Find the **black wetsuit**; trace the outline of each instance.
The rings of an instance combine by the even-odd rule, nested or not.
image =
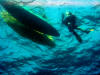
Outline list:
[[[68,16],[70,17],[65,18],[64,23],[67,27],[68,27],[69,31],[73,31],[72,30],[77,28],[76,23],[76,16],[72,15]]]

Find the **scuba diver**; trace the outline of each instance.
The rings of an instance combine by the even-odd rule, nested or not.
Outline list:
[[[73,33],[76,37],[76,38],[81,44],[82,40],[81,37],[73,30],[76,29],[77,29],[87,33],[89,33],[89,31],[86,31],[80,28],[76,25],[76,19],[77,19],[75,15],[74,15],[70,12],[66,12],[66,16],[68,17],[64,18],[64,13],[62,16],[62,23],[66,25],[68,27],[69,31]]]

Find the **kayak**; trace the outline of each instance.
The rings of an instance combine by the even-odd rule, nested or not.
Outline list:
[[[27,28],[32,30],[36,30],[45,34],[51,35],[54,36],[59,36],[60,35],[56,29],[54,28],[47,22],[36,15],[34,14],[36,13],[31,13],[21,6],[9,1],[1,1],[0,3],[8,12],[9,13],[20,22]]]

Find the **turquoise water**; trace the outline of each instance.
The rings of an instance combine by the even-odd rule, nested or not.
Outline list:
[[[0,17],[0,75],[99,75],[100,73],[100,1],[98,0],[91,0],[93,1],[88,0],[85,2],[82,0],[76,1],[78,0],[68,0],[64,0],[60,2],[59,1],[61,0],[58,0],[58,2],[51,0],[45,0],[43,5],[41,0],[35,0],[41,3],[40,5],[34,5],[34,1],[33,4],[25,4],[24,7],[28,7],[33,12],[40,16],[44,17],[50,24],[53,28],[55,28],[60,34],[60,36],[59,37],[53,36],[54,41],[56,45],[55,47],[46,46],[46,45],[39,44],[21,36],[17,33],[9,26],[7,24],[3,19],[4,18]],[[68,27],[63,24],[62,23],[62,14],[65,14],[66,11],[69,11],[76,15],[77,19],[77,26],[85,30],[89,30],[93,29],[95,31],[92,31],[89,33],[88,34],[79,30],[74,30],[79,34],[83,41],[82,43],[79,43],[75,36],[70,32],[69,33]],[[2,12],[3,8],[4,7],[0,6],[1,11],[0,12]],[[47,3],[50,1],[51,1],[51,3]],[[44,16],[45,14],[45,18]]]

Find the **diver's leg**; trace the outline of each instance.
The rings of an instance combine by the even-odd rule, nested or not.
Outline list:
[[[76,29],[80,30],[88,34],[90,31],[84,30],[80,28],[77,27]]]
[[[78,41],[81,43],[82,41],[81,37],[76,33],[72,27],[68,26],[69,31],[73,33]]]
[[[77,40],[81,43],[82,43],[82,40],[80,36],[73,30],[72,32],[76,37]]]

